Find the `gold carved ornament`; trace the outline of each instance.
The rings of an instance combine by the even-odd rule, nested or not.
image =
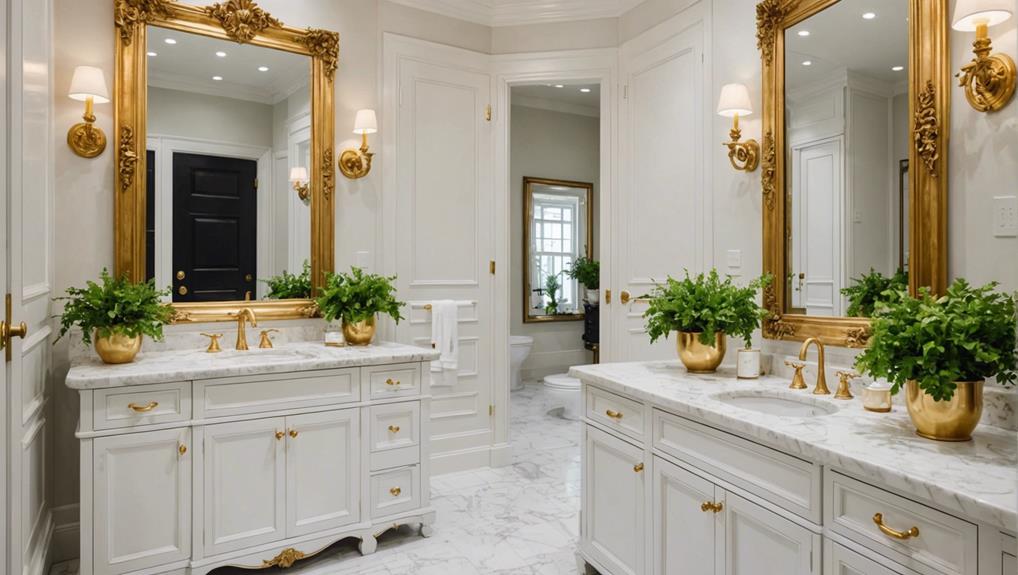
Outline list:
[[[284,569],[290,568],[298,561],[305,557],[304,553],[292,547],[290,548],[286,548],[273,558],[269,560],[263,560],[262,568],[278,567]]]
[[[782,311],[777,299],[773,282],[771,282],[763,288],[763,298],[764,306],[768,313],[764,320],[762,328],[765,336],[771,339],[781,339],[785,337],[794,335],[797,327],[782,320]]]
[[[763,139],[762,180],[762,191],[767,209],[773,211],[775,203],[776,152],[774,139],[771,131],[767,131]]]
[[[964,87],[967,100],[974,109],[981,112],[990,112],[1000,110],[1009,102],[1015,92],[1017,77],[1015,61],[1009,56],[1001,53],[991,55],[992,43],[986,32],[985,23],[977,31],[977,37],[973,44],[974,59],[963,67],[957,77],[959,77],[959,85]]]
[[[327,147],[323,154],[323,192],[326,199],[330,198],[335,189],[335,173],[332,165],[333,161],[333,151],[331,147]]]
[[[138,160],[138,155],[134,149],[134,133],[132,128],[128,126],[123,126],[120,132],[118,176],[121,190],[123,192],[129,191],[133,183],[136,167]]]
[[[940,132],[940,127],[936,108],[934,83],[928,80],[923,89],[917,96],[916,107],[914,114],[913,136],[914,144],[917,154],[933,178],[937,176],[936,163],[940,156],[938,145]]]
[[[775,44],[783,22],[787,14],[796,3],[796,1],[780,0],[764,0],[756,5],[757,39],[757,47],[761,52],[766,65],[770,66],[773,60]]]
[[[139,25],[143,25],[157,18],[165,18],[170,17],[169,0],[115,0],[114,7],[114,18],[115,26],[119,29],[122,42],[127,45],[131,44],[135,29]]]
[[[267,28],[282,28],[282,23],[263,10],[252,0],[228,0],[227,2],[214,4],[206,7],[205,10],[208,15],[218,20],[225,32],[230,38],[239,43],[248,43]]]
[[[321,60],[326,75],[331,81],[338,66],[339,52],[339,33],[320,29],[307,28],[306,33],[295,37],[297,41],[306,47],[312,57]]]
[[[861,327],[848,329],[846,336],[846,345],[851,348],[862,348],[867,346],[872,333],[870,328],[866,327]]]

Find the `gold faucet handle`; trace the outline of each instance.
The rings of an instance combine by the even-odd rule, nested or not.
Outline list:
[[[851,393],[850,388],[850,381],[861,374],[851,370],[836,371],[839,378],[839,384],[838,389],[833,399],[851,399],[854,397]]]
[[[274,333],[278,333],[280,330],[272,328],[274,329],[268,329],[260,331],[260,339],[259,348],[266,349],[273,348],[273,344],[269,334]]]
[[[216,353],[221,351],[220,345],[218,340],[224,335],[222,334],[216,334],[202,333],[199,335],[211,338],[207,349],[206,350],[207,353]]]
[[[794,369],[795,371],[789,388],[798,390],[808,388],[803,376],[803,368],[807,365],[803,362],[792,361],[790,360],[785,360],[785,365]]]

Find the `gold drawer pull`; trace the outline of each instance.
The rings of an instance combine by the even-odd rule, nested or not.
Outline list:
[[[181,443],[178,447],[178,454],[182,456],[186,454],[188,448],[185,444]]]
[[[399,426],[389,425],[388,430],[392,433],[397,433],[401,430]]]
[[[401,493],[401,488],[399,487],[392,487],[389,491],[392,496],[395,497],[399,496]]]
[[[919,535],[919,529],[915,526],[904,532],[896,530],[884,524],[882,513],[876,513],[873,517],[873,521],[884,534],[899,540],[906,540],[912,538],[917,538]]]
[[[298,437],[299,433],[296,429],[291,428],[289,431],[289,436],[294,439]]]
[[[275,433],[275,438],[278,440],[282,440],[285,435],[286,434],[282,431],[278,430]]]
[[[152,401],[145,405],[141,406],[134,403],[129,403],[128,406],[129,408],[138,413],[142,413],[149,412],[155,409],[159,405],[157,401]]]
[[[713,502],[707,501],[702,503],[700,508],[702,512],[712,512],[716,514],[723,510],[723,503],[719,502]]]
[[[644,465],[642,462],[637,464],[633,467],[634,472],[639,473],[643,471],[644,469]]]
[[[618,420],[622,419],[623,415],[621,412],[615,411],[608,408],[605,413],[607,417],[613,419]]]
[[[401,385],[399,380],[393,380],[392,378],[388,378],[385,383],[390,386],[397,386]]]

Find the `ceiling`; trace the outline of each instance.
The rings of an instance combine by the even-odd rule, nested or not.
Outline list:
[[[511,104],[596,117],[600,116],[600,88],[599,84],[573,83],[564,83],[557,83],[513,86],[511,90]],[[589,90],[587,93],[581,90]]]
[[[845,70],[883,82],[893,88],[905,85],[908,75],[908,26],[909,0],[843,0],[787,30],[785,34],[786,54],[786,88],[793,89],[805,87],[824,80],[840,70]],[[862,15],[868,12],[874,13],[873,19],[864,19]],[[804,37],[799,35],[799,31],[808,31],[809,35]],[[891,70],[896,66],[902,66],[900,71]],[[808,67],[802,64],[807,61],[812,62]]]
[[[441,14],[455,18],[494,27],[568,21],[574,21],[617,17],[646,0],[392,0],[396,3]]]
[[[310,72],[310,59],[305,56],[279,50],[243,44],[165,29],[150,27],[148,31],[148,85],[153,86],[273,104],[308,83]],[[169,37],[177,43],[172,45],[164,42]],[[226,57],[217,57],[216,52],[226,52]],[[268,71],[260,71],[258,67],[267,67]],[[223,79],[213,80],[214,75]]]

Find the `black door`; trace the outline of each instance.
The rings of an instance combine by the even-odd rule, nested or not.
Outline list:
[[[173,160],[173,245],[174,279],[173,300],[183,302],[241,300],[254,293],[256,273],[256,185],[257,163],[253,161],[175,152]]]
[[[153,150],[146,150],[146,253],[146,280],[152,280],[155,276],[155,214],[155,154]],[[160,289],[166,286],[158,286]]]

